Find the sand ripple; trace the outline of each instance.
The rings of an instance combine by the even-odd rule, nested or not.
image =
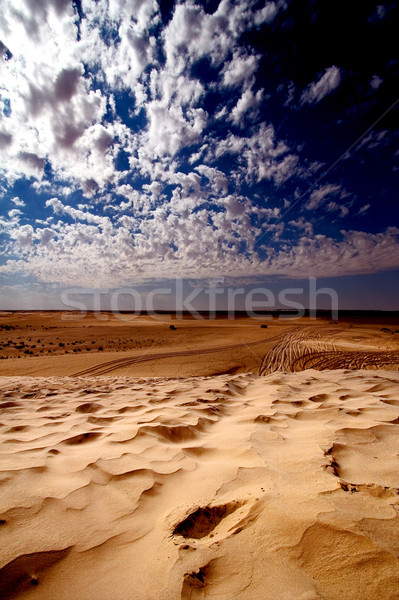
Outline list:
[[[309,371],[294,373],[273,373],[264,377],[251,374],[195,377],[182,380],[115,377],[97,378],[2,378],[0,404],[0,598],[152,600],[200,599],[303,600],[392,600],[397,599],[399,544],[397,534],[399,499],[398,439],[399,425],[399,373],[376,371]]]

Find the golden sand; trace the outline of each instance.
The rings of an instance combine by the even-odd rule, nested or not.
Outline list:
[[[183,335],[166,349],[175,356],[116,368],[99,376],[94,376],[109,357],[89,355],[91,361],[68,355],[3,360],[1,365],[38,364],[42,361],[80,361],[67,368],[89,370],[86,376],[5,376],[0,379],[0,598],[51,600],[130,600],[229,599],[256,600],[397,600],[399,587],[398,486],[399,373],[394,363],[395,335],[380,331],[381,327],[319,324],[317,329],[309,323],[277,325],[279,332],[242,323],[248,344],[267,338],[255,371],[215,375],[187,375],[189,369],[218,369],[232,351],[184,355]],[[243,344],[243,332],[222,338],[220,332],[200,337],[196,350]],[[335,360],[355,361],[351,369],[303,370],[303,361],[327,361],[335,351]],[[120,375],[121,368],[169,372],[181,360],[181,378]],[[357,352],[367,369],[356,368]],[[397,370],[375,370],[390,365]]]

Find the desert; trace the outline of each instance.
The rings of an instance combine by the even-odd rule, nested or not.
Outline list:
[[[399,1],[299,0],[0,0],[0,600],[399,600],[399,70],[398,47]]]
[[[399,579],[398,547],[399,472],[398,468],[399,374],[399,329],[395,319],[286,319],[195,320],[145,316],[121,321],[109,314],[84,316],[41,312],[1,314],[0,521],[1,548],[0,593],[1,598],[35,599],[108,598],[135,600],[217,598],[308,600],[396,599]]]

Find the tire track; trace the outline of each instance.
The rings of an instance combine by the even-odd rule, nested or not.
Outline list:
[[[197,350],[190,350],[165,353],[158,353],[149,355],[132,357],[124,357],[104,362],[72,374],[71,376],[76,377],[88,375],[103,375],[111,372],[117,369],[145,362],[176,357],[195,355],[201,355],[222,352],[228,350],[235,350],[241,348],[249,347],[272,342],[280,338],[277,336],[264,339],[254,342],[249,342],[231,345],[212,348],[208,348]]]
[[[292,364],[292,371],[300,371],[311,368],[320,370],[348,368],[353,369],[361,369],[373,366],[380,368],[393,364],[399,365],[399,352],[395,351],[383,351],[372,353],[362,351],[358,352],[348,351],[341,351],[337,352],[310,353],[299,358]]]
[[[277,371],[285,371],[289,372],[300,371],[311,368],[319,370],[336,369],[359,369],[371,367],[382,368],[387,365],[399,365],[399,351],[376,351],[372,352],[366,351],[336,350],[335,345],[338,335],[344,328],[320,326],[294,328],[285,334],[280,341],[267,352],[258,371],[262,375]]]

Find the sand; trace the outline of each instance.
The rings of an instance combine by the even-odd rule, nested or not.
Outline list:
[[[111,377],[82,378],[2,378],[0,447],[1,475],[0,496],[1,542],[0,598],[151,600],[188,598],[313,600],[398,599],[398,547],[399,472],[397,462],[399,415],[399,373],[385,371],[309,370],[297,373],[245,374],[180,379]]]
[[[0,375],[19,376],[74,376],[78,375],[99,376],[105,375],[185,377],[252,372],[262,375],[275,370],[298,371],[309,368],[324,369],[350,368],[397,369],[399,364],[399,321],[378,319],[371,320],[355,319],[332,322],[327,319],[284,319],[251,318],[200,320],[185,317],[182,321],[168,315],[152,317],[90,313],[83,317],[77,313],[45,312],[21,313],[0,313]]]
[[[1,317],[11,328],[1,330],[7,338],[1,351],[9,357],[1,361],[0,400],[0,598],[59,600],[178,600],[195,599],[230,600],[397,600],[399,596],[399,479],[398,456],[399,401],[399,340],[394,324],[309,321],[270,322],[265,329],[256,320],[198,323],[187,320],[171,331],[167,320],[127,323],[63,320],[62,316],[12,313]],[[65,348],[84,339],[98,349],[65,354]],[[34,347],[25,358],[13,356],[21,342]],[[58,350],[43,357],[32,338]]]

